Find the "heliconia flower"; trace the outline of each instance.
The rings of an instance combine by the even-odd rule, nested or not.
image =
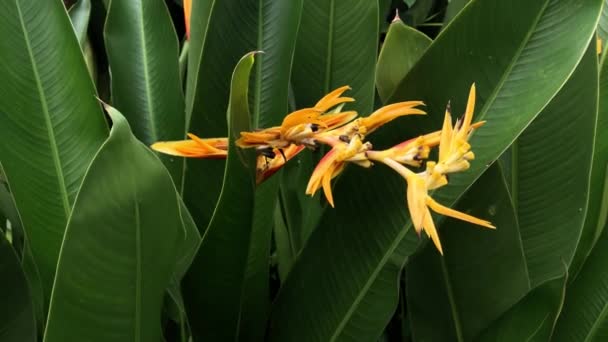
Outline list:
[[[241,138],[237,140],[237,145],[243,148],[250,148],[254,147],[259,148],[283,148],[293,144],[314,147],[315,143],[313,137],[318,133],[334,129],[344,125],[356,118],[357,113],[353,111],[338,112],[328,112],[336,106],[340,107],[345,103],[354,101],[354,99],[347,97],[341,97],[342,93],[349,89],[347,85],[329,93],[316,103],[314,107],[301,109],[288,114],[283,120],[281,126],[272,127],[252,132],[241,132]]]
[[[369,167],[373,164],[365,157],[365,152],[371,149],[371,144],[362,142],[359,136],[354,136],[348,143],[344,142],[334,145],[330,151],[320,160],[312,174],[306,189],[306,194],[313,196],[322,186],[326,198],[329,204],[334,207],[333,195],[331,188],[331,180],[341,173],[344,168],[346,162],[350,162],[355,163],[363,167]]]
[[[184,0],[183,3],[184,15],[185,19],[186,39],[189,40],[190,36],[190,23],[192,4],[192,0]]]
[[[408,101],[388,105],[380,108],[367,117],[359,118],[343,126],[333,130],[329,130],[318,134],[314,137],[329,144],[340,136],[346,136],[351,137],[355,134],[364,136],[370,134],[383,125],[399,117],[410,115],[423,115],[427,113],[416,107],[425,104],[420,101]]]
[[[293,144],[281,150],[277,149],[272,149],[273,157],[271,158],[263,154],[257,156],[256,179],[257,183],[259,184],[271,176],[284,166],[286,162],[293,158],[306,147],[302,145],[293,145]]]
[[[228,143],[228,138],[212,138],[202,139],[193,134],[188,134],[189,140],[174,141],[158,142],[151,145],[152,149],[165,154],[184,157],[197,158],[220,159],[225,159],[227,155]]]
[[[415,173],[399,163],[389,158],[381,161],[396,171],[407,181],[407,204],[411,220],[415,230],[419,235],[422,230],[430,237],[439,252],[443,255],[443,249],[434,223],[429,208],[442,215],[451,217],[489,228],[496,229],[489,221],[485,221],[444,206],[435,201],[428,193],[429,189],[427,180],[426,173]]]

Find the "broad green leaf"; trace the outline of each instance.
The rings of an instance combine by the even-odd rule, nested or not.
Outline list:
[[[356,102],[348,104],[347,110],[354,109],[364,116],[369,115],[373,108],[375,92],[375,70],[378,41],[378,14],[379,10],[377,1],[357,0],[312,0],[305,2],[302,14],[302,20],[298,34],[291,81],[293,86],[296,106],[300,108],[312,106],[327,93],[339,87],[347,85],[353,88],[344,95],[355,98]],[[283,169],[280,191],[288,231],[293,238],[295,251],[299,251],[316,226],[326,205],[317,195],[311,199],[303,193],[311,173],[323,153],[321,149],[316,152],[304,151]],[[357,27],[357,34],[353,34],[353,27]]]
[[[116,110],[107,106],[113,125],[110,136],[98,151],[87,172],[77,197],[67,227],[57,268],[44,339],[45,342],[64,341],[159,341],[161,337],[161,311],[165,289],[169,284],[185,234],[180,211],[179,197],[168,172],[156,156],[133,135],[125,118]]]
[[[227,109],[230,85],[230,76],[235,65],[244,54],[253,50],[265,51],[257,59],[250,94],[252,109],[252,128],[258,128],[280,124],[287,111],[287,99],[289,79],[296,35],[299,24],[302,0],[248,0],[243,2],[225,1],[197,1],[193,3],[186,97],[186,109],[190,132],[203,137],[226,136],[227,127],[224,117]],[[184,190],[185,201],[201,231],[208,225],[221,189],[221,179],[224,168],[223,163],[216,160],[202,160],[188,159]]]
[[[37,341],[36,324],[31,296],[30,296],[28,284],[17,255],[11,245],[6,239],[2,230],[0,229],[0,301],[2,305],[0,308],[0,341],[7,342],[33,342]]]
[[[254,53],[249,53],[242,58],[235,68],[232,79],[228,115],[229,148],[221,194],[211,220],[189,272],[186,276],[184,285],[189,297],[185,300],[192,329],[194,341],[205,340],[237,340],[241,335],[240,328],[241,312],[244,300],[243,295],[248,265],[250,245],[253,238],[252,223],[254,216],[255,164],[255,153],[251,150],[240,149],[234,143],[240,136],[240,132],[251,130],[248,97],[248,87],[250,74],[254,63]]]
[[[69,9],[69,14],[73,28],[81,48],[84,50],[87,38],[87,34],[91,12],[91,4],[90,0],[80,0]]]
[[[477,82],[478,100],[475,120],[488,120],[473,136],[470,142],[477,157],[467,172],[450,177],[450,185],[433,195],[439,203],[451,206],[538,114],[559,90],[582,57],[594,32],[601,5],[599,0],[559,0],[531,2],[522,0],[503,2],[473,0],[453,22],[441,33],[398,87],[390,102],[405,100],[425,100],[429,115],[397,120],[370,137],[375,148],[380,149],[418,135],[440,129],[447,100],[453,99],[452,106],[461,114],[470,84]],[[302,331],[309,335],[340,339],[355,336],[379,336],[395,307],[399,270],[419,244],[406,213],[404,179],[382,168],[374,167],[371,171],[353,167],[348,168],[335,185],[334,195],[336,209],[326,210],[320,225],[313,233],[298,258],[275,301],[271,321],[271,339],[282,340],[299,337]]]
[[[379,95],[384,103],[394,91],[394,89],[419,59],[431,43],[431,39],[419,31],[406,25],[400,20],[396,19],[391,24],[379,55],[376,67],[376,86]]]
[[[604,0],[604,4],[600,19],[598,25],[597,30],[599,38],[602,39],[604,46],[604,51],[607,43],[608,43],[608,1]]]
[[[604,222],[602,222],[602,214],[608,212],[608,201],[605,194],[606,188],[608,186],[606,168],[608,164],[608,63],[605,50],[601,59],[601,63],[599,73],[599,102],[597,122],[595,133],[595,139],[589,191],[589,199],[585,221],[578,246],[571,267],[571,272],[573,280],[588,256],[601,233],[604,227]],[[604,5],[604,8],[599,28],[603,22],[608,21],[608,6]],[[597,29],[601,34],[601,29]]]
[[[498,228],[494,231],[474,226],[470,223],[453,219],[445,219],[439,231],[445,256],[440,255],[430,242],[423,250],[412,257],[406,268],[406,276],[407,304],[414,340],[425,341],[469,341],[493,321],[499,317],[526,294],[530,288],[527,269],[520,234],[520,229],[504,178],[497,163],[480,178],[462,198],[456,209],[490,221]]]
[[[21,266],[28,285],[34,314],[38,329],[42,331],[45,319],[45,305],[46,301],[43,293],[42,284],[39,272],[34,260],[29,242],[24,231],[20,215],[18,211],[8,182],[4,177],[4,171],[0,162],[0,217],[4,216],[11,223],[11,243],[21,260]],[[4,224],[4,221],[0,226],[0,231]]]
[[[412,26],[417,26],[424,23],[427,19],[431,13],[431,11],[435,5],[436,0],[419,0],[414,3],[404,14],[404,22]]]
[[[512,146],[510,152],[511,195],[515,204],[532,287],[564,273],[564,263],[569,266],[572,261],[583,227],[590,191],[598,196],[593,199],[599,207],[601,186],[590,189],[589,183],[594,145],[594,135],[598,110],[598,75],[595,42],[592,42],[582,60],[570,78],[554,98],[525,130]],[[603,172],[598,172],[597,176],[603,178]],[[605,166],[608,157],[603,155]]]
[[[574,281],[568,285],[566,298],[562,312],[557,322],[552,341],[566,341],[570,342],[585,341],[604,341],[608,336],[608,267],[605,266],[608,259],[608,232],[605,228],[606,223],[604,220],[604,229],[595,246]],[[606,195],[604,200],[608,199]]]
[[[565,274],[557,278],[548,280],[538,286],[529,293],[519,302],[484,331],[476,340],[480,342],[485,341],[490,342],[533,341],[549,341],[552,334],[557,319],[561,311],[566,293],[566,283],[567,277]]]
[[[95,90],[87,71],[83,56],[63,4],[55,0],[15,0],[0,2],[0,94],[0,158],[22,219],[23,226],[28,236],[32,252],[40,273],[46,297],[50,293],[61,243],[66,223],[75,197],[87,167],[107,134],[107,126],[95,96]]]
[[[300,28],[298,33],[292,75],[292,82],[298,108],[313,106],[325,94],[341,86],[348,85],[353,89],[347,94],[357,100],[347,108],[353,108],[363,115],[369,115],[373,107],[374,95],[374,73],[378,42],[378,1],[358,0],[309,0],[304,3]]]
[[[148,145],[158,141],[183,139],[185,135],[185,115],[184,100],[178,66],[178,43],[171,19],[164,0],[132,0],[128,1],[112,0],[109,7],[104,31],[106,47],[111,73],[112,104],[125,115],[136,137]],[[163,155],[161,159],[171,174],[176,185],[181,188],[184,167],[184,159]]]
[[[450,21],[451,22],[454,17],[472,0],[450,0],[446,8],[446,9],[445,15],[443,20],[444,26],[443,25],[444,29]]]

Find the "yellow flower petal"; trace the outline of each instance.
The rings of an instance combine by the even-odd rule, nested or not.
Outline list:
[[[226,158],[227,154],[227,148],[228,142],[226,138],[216,138],[202,139],[193,134],[188,134],[189,140],[158,142],[151,145],[151,149],[165,154],[184,157],[197,158],[220,159]]]
[[[411,219],[415,229],[418,234],[421,232],[424,225],[424,218],[427,210],[425,201],[427,194],[425,180],[416,174],[411,174],[406,179],[408,185],[407,188],[407,203]]]
[[[425,213],[423,221],[424,230],[425,230],[433,242],[435,246],[440,253],[442,255],[443,255],[443,251],[441,243],[438,234],[437,230],[434,223],[432,219],[432,216],[429,210],[425,206]]]
[[[426,204],[434,211],[442,215],[451,217],[455,218],[475,224],[492,229],[496,228],[488,221],[482,220],[455,210],[444,206],[433,200],[430,196],[426,196]]]

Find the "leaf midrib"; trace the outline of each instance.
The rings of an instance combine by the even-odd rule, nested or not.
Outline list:
[[[144,13],[144,6],[143,1],[147,0],[143,0],[138,2],[139,16],[140,14],[141,24],[139,28],[140,33],[139,37],[142,48],[141,54],[142,58],[143,73],[145,89],[146,105],[150,121],[150,132],[152,136],[152,141],[158,141],[158,133],[155,124],[157,122],[156,117],[156,113],[152,105],[152,93],[150,85],[150,76],[147,53],[147,49],[146,34],[144,27],[145,18]]]
[[[30,42],[29,34],[25,25],[24,19],[19,0],[15,0],[16,7],[18,12],[19,19],[24,36],[27,49],[35,79],[36,85],[40,98],[40,102],[42,109],[49,140],[49,145],[58,182],[59,192],[66,219],[69,217],[71,209],[61,162],[59,152],[52,122],[44,89],[41,82],[37,64]]]
[[[411,227],[411,221],[408,221],[388,250],[382,257],[380,262],[373,272],[371,277],[368,280],[351,305],[343,319],[338,325],[330,340],[334,341],[344,328],[360,304],[375,281],[379,273],[383,270],[386,263],[390,257],[400,244],[406,233]],[[478,121],[482,121],[488,111],[491,104],[496,98],[500,90],[504,85],[513,68],[526,46],[534,32],[536,32],[536,28],[550,1],[546,0],[533,22],[527,35],[525,36],[506,69],[491,95],[481,109]],[[455,200],[453,203],[456,203],[465,191],[463,191]]]

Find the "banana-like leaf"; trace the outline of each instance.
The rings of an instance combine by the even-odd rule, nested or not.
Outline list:
[[[600,19],[599,23],[598,24],[597,30],[599,38],[602,39],[604,46],[604,50],[608,41],[608,1],[604,0],[604,5]]]
[[[161,337],[161,312],[164,294],[176,267],[176,262],[186,237],[183,223],[179,197],[168,172],[153,152],[134,137],[125,118],[116,109],[106,106],[114,124],[110,136],[99,150],[87,172],[77,197],[67,227],[58,263],[44,338],[44,342],[65,341],[159,341]]]
[[[605,261],[608,260],[608,231],[604,220],[604,229],[595,246],[576,277],[567,288],[567,295],[562,312],[557,322],[552,341],[566,341],[570,342],[585,341],[604,341],[608,335],[608,268]],[[603,199],[607,200],[608,196]]]
[[[302,21],[297,40],[292,76],[292,82],[296,104],[298,108],[313,106],[320,98],[330,91],[348,84],[352,89],[344,95],[354,97],[357,101],[347,105],[349,109],[354,109],[364,116],[370,114],[373,108],[375,92],[375,70],[378,41],[378,14],[379,10],[377,1],[357,0],[313,0],[305,2],[302,14]],[[292,237],[294,252],[298,253],[316,226],[327,204],[317,196],[312,199],[304,194],[304,189],[315,165],[322,156],[322,149],[315,153],[306,152],[301,154],[284,168],[280,190],[283,212],[288,234]],[[356,26],[358,34],[351,34]],[[286,250],[282,245],[281,249]]]
[[[300,30],[298,34],[292,76],[292,82],[298,108],[312,106],[323,96],[330,91],[341,86],[349,85],[353,88],[347,95],[357,99],[349,108],[353,108],[363,115],[370,115],[374,101],[374,78],[378,41],[378,1],[358,0],[309,0],[304,3]]]
[[[583,227],[590,191],[597,196],[593,198],[591,206],[599,207],[602,188],[603,172],[608,156],[600,154],[604,160],[603,165],[597,164],[602,170],[596,174],[598,184],[590,188],[589,182],[592,166],[592,156],[594,152],[594,135],[598,111],[598,72],[595,42],[593,41],[574,73],[556,96],[522,134],[507,152],[509,156],[510,191],[515,204],[532,287],[558,276],[564,273],[564,262],[568,267],[572,261]],[[597,210],[592,214],[597,217]]]
[[[525,297],[485,330],[475,341],[482,342],[539,341],[550,341],[556,321],[561,311],[566,293],[566,285],[567,275],[565,274],[557,278],[548,280],[538,286],[525,296]]]
[[[496,231],[479,229],[466,222],[450,219],[444,221],[440,230],[444,256],[440,255],[431,244],[412,257],[406,268],[406,276],[407,304],[414,340],[428,341],[469,341],[523,297],[530,289],[529,279],[520,236],[520,229],[505,180],[498,164],[494,164],[472,187],[463,197],[458,206],[458,211],[470,213],[474,216],[487,218],[497,227]]]
[[[533,2],[522,0],[503,2],[473,0],[433,43],[400,84],[389,102],[414,99],[426,101],[429,116],[395,121],[372,136],[374,147],[379,149],[440,128],[446,103],[452,98],[452,107],[463,111],[467,90],[473,82],[477,82],[478,100],[475,120],[488,120],[474,135],[470,141],[477,158],[467,172],[450,177],[450,185],[433,195],[439,203],[451,206],[540,112],[560,89],[580,61],[594,32],[601,6],[600,0],[549,0]],[[347,339],[357,337],[370,340],[379,336],[395,307],[399,272],[406,259],[416,248],[418,239],[410,233],[411,224],[406,213],[404,180],[380,168],[371,171],[350,167],[337,183],[334,196],[337,209],[326,211],[321,223],[311,236],[275,300],[271,321],[270,338],[274,340]],[[325,271],[321,274],[316,271],[322,267]]]
[[[585,221],[576,253],[573,259],[570,272],[573,280],[577,274],[593,247],[604,227],[605,214],[608,210],[608,201],[605,197],[606,186],[608,186],[605,180],[608,175],[605,170],[608,165],[608,62],[606,58],[606,49],[601,55],[601,61],[599,73],[599,102],[597,124],[595,134],[595,144],[593,152],[593,163],[591,173],[589,192],[589,199]],[[598,32],[605,42],[608,37],[603,31],[602,26],[608,26],[608,7],[605,3],[598,28]]]
[[[397,18],[391,24],[379,55],[376,70],[376,85],[379,95],[384,103],[393,92],[396,86],[403,79],[426,50],[433,41],[421,32],[413,28],[406,25]]]
[[[186,306],[192,327],[194,341],[209,340],[236,340],[242,335],[246,336],[248,332],[240,330],[241,313],[244,299],[243,294],[251,241],[253,237],[252,224],[254,217],[255,165],[255,151],[241,149],[234,144],[240,136],[240,132],[250,130],[250,119],[248,99],[248,89],[249,79],[254,60],[254,53],[248,53],[237,65],[233,74],[228,114],[229,138],[229,147],[225,173],[221,195],[209,226],[206,231],[194,261],[185,279],[185,289],[189,297],[186,302]]]
[[[114,0],[110,2],[104,32],[105,40],[111,74],[112,104],[126,116],[136,137],[148,145],[158,141],[183,139],[185,135],[185,107],[178,65],[178,42],[170,15],[163,0],[134,0],[126,1]],[[181,188],[184,169],[184,159],[163,155],[161,159],[169,170],[176,185]]]
[[[69,13],[73,28],[82,50],[83,49],[84,51],[87,38],[87,34],[91,12],[91,4],[90,0],[80,0],[70,8]]]
[[[445,15],[443,21],[444,26],[442,27],[446,27],[448,23],[452,21],[453,18],[472,0],[452,0],[447,4]]]
[[[13,342],[33,342],[37,341],[37,333],[32,300],[29,291],[29,287],[17,255],[11,245],[4,236],[4,232],[0,228],[0,280],[0,301],[2,305],[0,308],[0,341]]]
[[[186,95],[186,111],[189,124],[189,131],[203,137],[226,136],[227,129],[225,115],[228,105],[230,85],[230,76],[235,65],[244,54],[253,50],[260,50],[265,53],[258,55],[250,92],[252,128],[260,128],[280,124],[287,111],[287,94],[295,41],[303,0],[248,0],[243,2],[221,1],[193,1]],[[221,189],[221,179],[224,169],[223,163],[216,161],[188,159],[187,164],[187,172],[185,177],[184,198],[199,228],[203,231],[207,226],[211,217]]]
[[[50,293],[61,243],[66,223],[75,197],[87,167],[107,135],[107,125],[96,99],[94,87],[89,77],[81,50],[62,2],[54,0],[15,0],[0,2],[0,94],[0,157],[27,235],[35,261],[39,269],[46,296]]]

